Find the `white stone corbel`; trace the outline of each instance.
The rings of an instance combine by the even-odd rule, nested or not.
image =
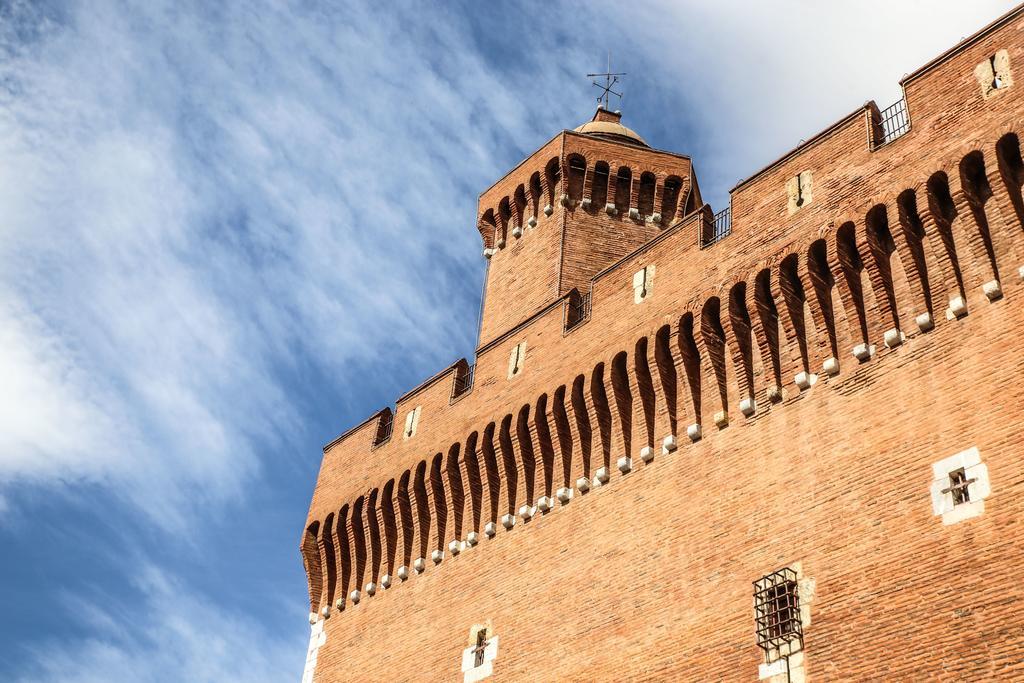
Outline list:
[[[637,207],[631,207],[629,210],[629,217],[634,220],[639,220],[640,216],[639,211]]]
[[[777,385],[773,385],[766,388],[766,395],[768,399],[771,403],[777,403],[783,401],[783,393],[781,388]]]
[[[702,436],[702,431],[700,423],[695,423],[687,426],[687,435],[693,443],[700,440]]]
[[[492,248],[485,248],[483,251],[483,256],[487,259],[491,259],[496,252],[496,250]]]
[[[499,249],[503,249],[506,245],[506,240],[503,238],[499,238],[496,243],[497,248]]]
[[[542,496],[537,500],[536,504],[536,508],[542,512],[546,513],[552,509],[553,505],[553,500],[548,496]]]
[[[567,208],[571,207],[572,203],[571,199],[567,193],[562,193],[559,199],[560,205]]]
[[[527,221],[527,226],[530,228],[535,228],[537,225],[537,218],[534,216],[530,216]]]
[[[444,557],[443,551],[439,549],[432,550],[431,558],[434,564],[438,564],[443,561]]]
[[[865,342],[855,345],[852,351],[854,357],[863,362],[870,360],[872,354],[871,349]]]
[[[476,546],[479,542],[479,535],[476,531],[472,531],[467,534],[465,543],[467,547],[472,547]]]
[[[360,590],[353,590],[349,595],[349,600],[354,604],[359,604],[361,597]]]
[[[632,470],[632,462],[630,457],[626,456],[623,456],[618,459],[617,463],[617,467],[622,474],[624,475],[628,473]]]
[[[506,530],[510,530],[514,527],[515,523],[515,517],[511,514],[505,514],[501,520],[502,525]]]
[[[331,608],[329,605],[325,605],[321,610],[320,615],[325,619],[329,618],[331,614]]]
[[[756,411],[756,400],[752,397],[747,397],[740,401],[739,408],[742,414],[746,417],[752,416]]]
[[[377,588],[375,583],[371,581],[366,584],[364,588],[365,591],[368,596],[374,596]]]
[[[484,534],[489,538],[493,538],[496,534],[496,524],[492,521],[485,524],[484,530]]]
[[[340,596],[342,597],[337,598],[335,602],[335,608],[340,610],[344,608],[345,600],[345,596]]]
[[[605,212],[611,216],[615,216],[619,213],[614,203],[608,202],[605,206]]]
[[[931,312],[925,312],[915,317],[915,321],[918,327],[921,332],[928,332],[934,328],[934,321]]]
[[[954,296],[949,303],[949,308],[947,311],[947,318],[952,319],[958,319],[967,314],[967,308],[965,300],[962,296]]]
[[[661,224],[662,220],[662,216],[661,213],[655,212],[649,217],[649,221],[654,224]]]
[[[590,197],[586,197],[581,200],[580,204],[583,209],[590,209],[591,205],[592,205],[592,201]]]
[[[610,478],[610,475],[607,467],[600,467],[594,474],[593,481],[594,485],[602,485],[607,484]]]
[[[822,369],[825,374],[829,376],[834,376],[838,374],[840,370],[840,365],[838,359],[834,357],[828,357],[823,363]]]
[[[994,301],[1002,297],[1002,292],[1001,283],[997,280],[991,280],[991,281],[984,283],[982,287],[983,292],[989,301]]]
[[[729,416],[727,412],[723,410],[715,412],[713,418],[716,425],[719,429],[723,429],[727,427],[729,423]]]
[[[794,377],[794,382],[802,392],[810,388],[817,382],[817,375],[803,371],[802,371]]]
[[[535,512],[535,508],[527,504],[523,504],[519,509],[519,515],[524,521],[529,521],[534,516]]]
[[[407,566],[403,565],[404,566],[400,566],[396,572],[397,577],[402,581],[406,581],[409,577],[409,570]]]
[[[381,578],[381,585],[384,589],[388,589],[392,584],[392,579],[390,574],[384,574]]]
[[[448,549],[451,555],[456,556],[460,553],[462,549],[461,542],[458,540],[451,540],[448,545]]]
[[[415,559],[413,566],[414,570],[419,574],[425,571],[426,565],[426,559],[422,557]]]
[[[649,463],[654,460],[655,454],[654,448],[648,445],[643,447],[640,452],[640,456],[641,460],[645,463]]]
[[[522,237],[523,233],[523,229],[520,225],[515,225],[512,230],[511,233],[514,238],[518,238]]]
[[[671,434],[663,438],[662,445],[662,451],[663,455],[667,455],[673,452],[678,449],[678,444],[675,436]]]
[[[309,615],[309,621],[310,625],[315,625],[318,620],[318,614],[315,612],[310,612]]]
[[[543,209],[543,213],[547,216],[551,216],[554,210],[552,205],[551,204],[547,204]]]
[[[891,349],[902,344],[904,340],[904,334],[897,328],[888,329],[884,334],[884,342],[886,347]]]
[[[569,487],[560,487],[556,492],[556,497],[560,503],[564,505],[571,501],[573,494],[573,489]]]
[[[586,493],[590,490],[591,486],[590,480],[586,477],[580,477],[576,482],[576,488],[582,493]]]

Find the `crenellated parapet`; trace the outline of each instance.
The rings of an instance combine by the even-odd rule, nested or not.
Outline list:
[[[996,306],[1017,306],[1024,293],[1024,168],[1020,144],[1024,103],[1012,86],[1013,66],[1024,63],[1021,10],[1014,11],[904,80],[906,122],[870,102],[738,185],[731,193],[732,223],[724,231],[707,205],[686,206],[699,194],[685,158],[668,155],[661,166],[631,165],[614,154],[659,154],[638,144],[565,132],[532,157],[481,198],[482,215],[506,216],[506,225],[561,207],[559,241],[572,238],[572,220],[632,221],[643,241],[611,260],[596,259],[573,270],[554,252],[561,279],[530,313],[482,336],[474,366],[460,360],[324,448],[323,463],[301,547],[309,578],[311,611],[344,609],[468,552],[487,553],[488,538],[507,533],[528,533],[531,522],[566,505],[587,506],[587,497],[623,477],[654,476],[660,459],[705,454],[720,432],[785,418],[787,407],[827,392],[872,392],[874,380],[906,354],[942,354],[943,329],[970,324],[972,312]],[[630,188],[618,190],[619,167],[629,168]]]

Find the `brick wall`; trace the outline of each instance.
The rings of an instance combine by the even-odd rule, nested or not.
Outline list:
[[[634,239],[648,243],[609,267],[607,253],[588,263],[581,247],[556,267],[592,291],[592,317],[566,334],[563,302],[548,273],[532,304],[494,322],[481,339],[473,390],[452,402],[452,368],[397,400],[394,436],[371,450],[378,421],[372,419],[327,446],[301,548],[310,578],[311,612],[333,604],[317,648],[315,680],[458,680],[471,626],[488,623],[500,640],[493,676],[497,680],[567,679],[756,680],[762,659],[753,637],[752,581],[796,561],[816,586],[804,647],[806,677],[830,680],[1003,679],[1024,676],[1021,550],[1021,399],[1024,238],[1023,168],[1017,136],[1024,127],[1024,106],[1015,85],[984,97],[974,67],[1005,48],[1012,66],[1024,64],[1023,20],[1019,9],[904,80],[912,126],[905,135],[871,151],[877,108],[870,103],[733,189],[733,234],[704,250],[698,242],[711,210],[701,210],[667,228],[634,221]],[[932,513],[930,465],[974,445],[989,468],[992,490],[983,515],[951,526]],[[611,481],[506,531],[500,520],[605,466]],[[565,133],[535,155],[543,170],[554,143],[561,161],[581,152],[589,172],[596,160],[612,160],[619,145]],[[575,244],[574,229],[607,235],[611,217],[576,206],[565,207],[565,239]],[[526,246],[520,254],[492,256],[487,305],[501,286],[498,258],[550,261],[551,248]],[[813,179],[812,198],[790,214],[786,182],[807,170]],[[634,304],[633,274],[652,263],[657,268],[648,297]],[[481,198],[481,209],[525,182],[513,173]],[[508,354],[525,340],[523,371],[508,379]],[[400,432],[408,409],[421,408],[417,433],[407,440]],[[478,533],[478,544],[452,556],[447,544]],[[667,156],[655,175],[664,180],[685,158]],[[659,446],[673,434],[679,450],[664,455]],[[620,475],[616,461],[631,456],[633,471]],[[640,451],[653,445],[654,462],[642,464]],[[691,444],[688,426],[700,425],[702,438]],[[757,404],[749,417],[739,407],[749,397]],[[580,137],[587,149],[566,151]]]

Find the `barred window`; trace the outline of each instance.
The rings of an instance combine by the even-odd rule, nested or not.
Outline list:
[[[803,639],[797,576],[793,569],[784,568],[763,577],[754,583],[755,619],[758,646],[765,652],[766,658],[771,659],[773,652],[777,654],[783,646],[796,642],[802,647]],[[790,646],[789,651],[795,650]]]

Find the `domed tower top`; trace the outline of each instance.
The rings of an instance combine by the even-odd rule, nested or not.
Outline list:
[[[650,147],[636,132],[621,124],[621,111],[611,111],[600,105],[591,120],[575,128],[575,132],[587,134],[593,136],[646,147]]]

